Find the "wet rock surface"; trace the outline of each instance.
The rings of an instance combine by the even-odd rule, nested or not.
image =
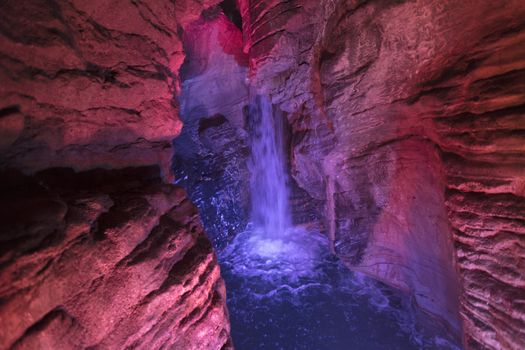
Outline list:
[[[186,188],[192,200],[199,208],[204,225],[215,246],[222,247],[237,233],[243,230],[249,216],[249,174],[246,162],[250,153],[248,135],[245,127],[246,107],[249,103],[247,79],[247,57],[242,51],[242,36],[238,27],[229,20],[218,5],[205,11],[201,17],[189,25],[183,37],[186,59],[181,68],[182,89],[179,98],[184,126],[180,135],[173,142],[175,153],[173,159],[173,170],[176,183]]]

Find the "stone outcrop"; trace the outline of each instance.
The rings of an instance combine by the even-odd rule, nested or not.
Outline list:
[[[0,349],[132,349],[231,349],[224,286],[213,250],[201,227],[197,212],[182,189],[169,183],[173,176],[171,170],[172,142],[182,128],[175,96],[180,90],[179,69],[184,59],[182,37],[187,26],[199,18],[201,12],[218,1],[23,1],[7,1],[0,3],[0,203]]]
[[[2,49],[0,60],[0,94],[1,102],[2,156],[0,164],[30,172],[54,166],[67,166],[77,170],[84,170],[100,167],[109,168],[160,164],[165,177],[170,177],[171,141],[180,131],[182,124],[177,117],[178,109],[173,96],[178,90],[178,70],[184,59],[181,37],[184,26],[198,18],[203,8],[202,2],[186,1],[149,3],[141,1],[2,1],[1,8],[0,44]]]
[[[230,346],[228,317],[225,302],[225,289],[211,244],[203,232],[196,209],[181,188],[163,183],[155,166],[114,170],[95,170],[78,173],[66,168],[48,169],[30,177],[14,172],[2,173],[2,215],[0,289],[0,348],[5,349],[125,349],[220,349]]]
[[[430,91],[417,102],[432,115],[438,142],[442,150],[447,182],[446,203],[453,232],[458,264],[463,290],[461,301],[467,346],[474,349],[523,349],[525,345],[525,185],[525,31],[513,17],[524,18],[525,8],[509,7],[509,16],[492,19],[484,36],[458,63],[464,70],[440,77],[438,91]],[[448,105],[444,109],[436,104]]]
[[[524,158],[523,105],[525,98],[523,49],[525,8],[520,0],[492,3],[421,0],[417,1],[275,1],[254,3],[240,0],[246,50],[248,54],[252,83],[258,92],[271,94],[274,103],[287,112],[292,129],[291,172],[299,185],[313,197],[324,202],[325,230],[332,240],[334,251],[351,267],[411,292],[420,306],[445,320],[458,333],[462,322],[465,343],[469,348],[520,349],[525,347],[523,249]]]

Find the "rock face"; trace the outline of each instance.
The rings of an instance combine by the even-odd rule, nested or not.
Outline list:
[[[305,210],[294,214],[297,222],[317,221],[330,237],[334,251],[348,266],[412,293],[417,304],[446,322],[453,332],[462,332],[466,346],[473,349],[525,349],[525,118],[525,8],[522,1],[383,0],[260,1],[238,0],[242,23],[242,34],[233,23],[241,24],[234,12],[220,11],[216,1],[6,1],[0,3],[0,171],[2,231],[0,235],[0,348],[231,348],[224,289],[210,244],[203,235],[195,211],[180,188],[165,183],[172,178],[173,139],[182,131],[178,111],[186,125],[175,145],[175,174],[201,208],[214,237],[235,232],[247,207],[245,158],[248,153],[243,111],[251,94],[270,94],[274,104],[287,115],[290,126],[290,163],[294,184],[292,202]],[[210,204],[207,196],[231,188]],[[180,93],[180,107],[173,98]]]
[[[523,244],[525,191],[523,106],[525,101],[524,68],[525,8],[521,2],[509,0],[495,4],[470,1],[272,1],[255,3],[240,0],[246,51],[249,56],[252,83],[258,92],[271,94],[274,103],[287,112],[292,128],[291,171],[299,186],[324,203],[325,229],[332,240],[334,250],[349,266],[413,293],[418,305],[442,318],[458,333],[461,321],[466,345],[474,349],[520,349],[525,346]]]
[[[2,248],[0,278],[2,285],[0,289],[0,348],[5,349],[77,349],[81,348],[104,349],[130,348],[139,349],[221,349],[230,345],[224,286],[213,250],[200,225],[197,211],[181,188],[162,183],[157,167],[146,167],[115,170],[94,170],[78,174],[67,168],[48,169],[31,177],[12,172],[2,174]]]
[[[175,155],[173,161],[173,169],[176,183],[186,188],[191,198],[199,208],[203,222],[216,247],[222,247],[236,233],[245,228],[249,212],[249,176],[246,161],[249,155],[248,135],[245,129],[245,107],[249,103],[247,79],[247,57],[242,51],[242,36],[240,30],[226,16],[219,6],[207,10],[200,18],[189,25],[183,38],[186,59],[181,68],[182,89],[179,98],[184,125],[181,135],[174,140]]]
[[[205,8],[215,5],[216,1],[157,1],[153,3],[138,1],[3,1],[0,5],[0,221],[0,349],[135,349],[231,349],[224,286],[213,250],[201,227],[197,212],[182,189],[167,182],[171,177],[172,142],[182,128],[175,96],[180,91],[178,71],[184,59],[182,40],[186,26],[197,19]]]
[[[1,8],[0,44],[2,49],[0,77],[2,83],[0,88],[2,123],[1,165],[14,167],[31,172],[54,166],[67,166],[81,171],[101,166],[106,168],[160,164],[165,177],[170,177],[171,141],[180,131],[182,124],[177,117],[178,108],[173,98],[178,89],[178,70],[184,59],[182,43],[179,33],[190,22],[198,18],[203,7],[202,2],[192,1],[161,1],[154,4],[138,1],[26,1],[2,1]]]
[[[460,63],[472,65],[461,72],[454,72],[440,81],[441,91],[430,93],[419,101],[420,105],[427,107],[434,116],[433,122],[443,153],[447,182],[446,201],[450,222],[452,226],[460,274],[463,283],[462,312],[469,347],[493,349],[520,349],[525,347],[525,189],[525,58],[525,35],[524,26],[514,27],[513,19],[519,12],[522,19],[525,14],[525,8],[511,8],[508,17],[493,19],[495,33],[488,34]],[[449,103],[446,109],[436,108],[436,103]]]

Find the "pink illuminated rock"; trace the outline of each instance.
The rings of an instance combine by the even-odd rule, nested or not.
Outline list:
[[[318,1],[238,0],[243,26],[242,35],[229,20],[210,7],[219,1],[5,1],[0,6],[0,171],[2,231],[0,235],[0,348],[10,348],[172,348],[217,349],[231,347],[223,285],[211,247],[204,237],[195,210],[181,190],[164,182],[171,179],[172,140],[182,131],[177,94],[182,92],[179,70],[187,74],[186,95],[180,98],[190,117],[210,117],[212,127],[201,129],[203,143],[219,151],[236,142],[243,119],[242,109],[248,97],[247,76],[252,94],[267,94],[290,120],[290,159],[293,181],[303,192],[293,203],[314,203],[315,216],[331,240],[333,251],[349,266],[413,294],[418,305],[446,322],[470,349],[525,349],[525,106],[525,8],[522,0],[506,0],[497,2],[438,0],[394,1],[322,0]],[[182,69],[186,49],[193,58]],[[217,15],[202,21],[201,12]]]
[[[232,348],[224,286],[213,250],[201,226],[196,210],[182,189],[166,182],[171,178],[172,141],[182,128],[175,96],[179,88],[178,70],[184,59],[181,37],[185,26],[199,18],[202,11],[218,1],[72,1],[2,1],[0,7],[0,174],[0,349],[11,349],[227,349]]]
[[[218,1],[200,2],[189,0],[176,3],[165,1],[151,3],[121,1],[77,1],[71,2],[59,1],[52,5],[36,1],[4,1],[1,6],[1,19],[4,24],[0,44],[3,54],[0,62],[4,68],[0,73],[1,84],[0,88],[1,108],[15,107],[25,118],[24,128],[10,126],[7,136],[12,146],[2,152],[0,165],[14,167],[30,172],[54,166],[68,166],[81,171],[101,166],[107,168],[160,164],[165,177],[170,177],[171,140],[179,133],[182,126],[174,96],[178,88],[178,70],[184,59],[179,29],[198,18],[202,10]]]
[[[218,349],[230,347],[228,315],[225,304],[225,289],[214,253],[198,219],[197,212],[182,189],[162,183],[156,167],[113,170],[96,170],[78,174],[66,169],[47,170],[34,177],[25,177],[19,174],[2,174],[2,216],[0,288],[0,347],[18,349],[72,349],[85,348],[110,349],[124,348],[151,349],[169,348],[186,349]]]

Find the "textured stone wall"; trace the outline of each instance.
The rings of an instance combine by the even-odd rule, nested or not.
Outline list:
[[[199,74],[220,83],[220,75],[203,75],[214,62],[207,53],[227,54],[236,74],[246,64],[253,94],[270,94],[274,103],[288,115],[291,131],[290,163],[295,183],[315,203],[323,225],[335,251],[347,265],[412,293],[418,305],[445,320],[456,333],[462,328],[466,346],[473,349],[520,349],[525,347],[524,320],[525,149],[524,116],[525,90],[525,8],[520,0],[494,2],[469,0],[363,1],[352,0],[292,1],[238,1],[242,19],[244,56],[239,50],[239,33],[228,23],[236,40],[202,41],[221,45],[222,51],[208,51],[198,45],[191,47],[198,60],[188,67],[188,116],[206,117],[199,142],[215,151],[226,148],[220,138],[237,139],[246,92],[233,87],[211,89],[212,85],[199,85]],[[24,1],[3,1],[0,5],[0,163],[2,174],[2,231],[0,235],[1,316],[0,347],[29,348],[92,346],[102,348],[128,347],[157,348],[163,347],[230,348],[223,287],[209,243],[203,237],[193,209],[179,188],[163,183],[171,177],[172,140],[182,128],[174,95],[182,92],[178,72],[184,60],[183,38],[190,25],[199,26],[200,13],[217,1],[142,2],[138,1]],[[189,97],[204,86],[217,95],[209,106]],[[224,96],[240,96],[221,105]]]
[[[180,131],[182,124],[177,116],[178,110],[174,96],[178,91],[178,70],[184,59],[181,36],[185,25],[199,17],[204,5],[196,1],[163,1],[151,3],[139,1],[25,1],[2,1],[1,8],[0,43],[2,50],[0,60],[2,115],[0,120],[2,132],[0,164],[31,172],[54,166],[67,166],[80,170],[102,167],[111,168],[117,167],[160,164],[164,176],[170,176],[171,141]]]
[[[217,1],[69,1],[7,0],[0,3],[0,267],[0,349],[122,349],[126,348],[231,349],[224,286],[213,250],[201,227],[197,212],[181,188],[171,185],[172,140],[179,134],[182,126],[175,97],[180,92],[179,69],[184,59],[182,39],[186,27]]]
[[[1,173],[1,220],[2,224],[0,265],[0,299],[0,348],[5,349],[163,349],[218,349],[230,347],[228,315],[225,304],[225,289],[211,244],[203,232],[196,209],[181,188],[163,183],[156,166],[113,170],[94,170],[78,173],[66,168],[45,170],[33,176],[26,176],[14,171]]]
[[[433,116],[433,126],[443,153],[447,179],[446,200],[448,214],[453,231],[458,264],[463,290],[461,302],[467,344],[474,349],[520,349],[525,348],[525,127],[525,25],[518,23],[525,13],[524,6],[512,8],[508,6],[509,16],[490,21],[485,36],[456,62],[461,69],[440,77],[438,91],[430,91],[417,102]],[[447,107],[437,107],[438,103]]]
[[[523,105],[525,98],[523,48],[525,8],[520,1],[491,2],[418,0],[414,1],[275,1],[262,2],[240,1],[244,30],[245,50],[249,55],[252,83],[258,91],[270,93],[274,102],[287,112],[293,129],[291,155],[293,177],[311,196],[324,202],[325,226],[335,251],[349,266],[411,292],[421,307],[444,318],[457,332],[462,322],[465,342],[470,348],[519,349],[524,347],[524,303],[523,244],[524,162]]]

